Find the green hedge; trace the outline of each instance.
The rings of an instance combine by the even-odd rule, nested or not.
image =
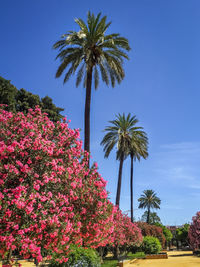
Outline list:
[[[54,255],[52,260],[51,261],[49,266],[52,267],[99,267],[101,266],[100,261],[100,259],[96,251],[90,248],[85,249],[85,248],[82,247],[72,246],[70,247],[71,251],[67,257],[69,258],[67,263],[63,263],[61,264],[56,261],[56,255]]]
[[[142,251],[146,254],[156,254],[160,252],[161,248],[162,248],[159,240],[155,237],[150,236],[146,236],[143,238],[143,242],[141,246]]]

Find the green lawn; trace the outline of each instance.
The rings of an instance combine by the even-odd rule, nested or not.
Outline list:
[[[113,260],[112,257],[107,257],[104,261],[104,263],[100,266],[103,267],[116,267],[118,261],[117,260]],[[130,252],[129,254],[128,252],[127,260],[130,260],[136,258],[144,258],[145,256],[144,252],[138,252],[134,254]]]

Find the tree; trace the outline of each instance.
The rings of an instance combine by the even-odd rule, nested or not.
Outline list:
[[[195,216],[193,216],[191,225],[190,225],[188,234],[189,242],[189,243],[191,247],[194,251],[196,250],[200,250],[200,233],[199,235],[200,231],[200,211],[198,211]]]
[[[183,227],[177,228],[176,231],[176,236],[177,240],[181,242],[182,245],[187,246],[188,244],[188,233],[190,226],[189,224],[184,224]]]
[[[113,88],[116,82],[120,83],[124,77],[124,71],[122,66],[123,62],[123,59],[129,59],[125,51],[130,51],[128,40],[117,33],[105,35],[105,34],[111,22],[107,23],[107,17],[105,16],[101,18],[101,12],[96,16],[92,13],[88,12],[87,20],[87,24],[81,19],[74,19],[80,28],[78,32],[74,31],[70,31],[62,36],[61,40],[57,41],[53,47],[60,50],[57,56],[61,61],[61,63],[56,73],[56,77],[60,77],[66,68],[67,70],[63,83],[67,82],[71,75],[75,74],[77,70],[76,87],[80,84],[82,80],[86,89],[85,110],[84,119],[85,117],[84,136],[84,149],[90,153],[90,109],[91,97],[92,79],[96,90],[98,88],[99,80],[99,71],[100,71],[102,79],[108,86],[110,82]]]
[[[163,235],[163,231],[162,227],[154,225],[151,225],[145,222],[138,222],[137,224],[140,229],[141,229],[143,237],[144,236],[152,236],[157,237],[162,245],[163,248],[165,245],[166,240],[164,234]]]
[[[5,257],[9,251],[17,249],[21,256],[37,258],[38,262],[42,261],[42,252],[44,251],[48,259],[52,257],[61,263],[67,261],[67,255],[70,251],[70,245],[74,245],[95,248],[113,243],[113,220],[115,208],[107,197],[106,182],[97,171],[97,165],[89,169],[86,160],[85,153],[82,149],[82,144],[79,138],[80,134],[78,130],[70,129],[67,123],[61,122],[53,123],[38,107],[34,110],[29,110],[27,114],[10,112],[0,109],[0,232],[0,256]]]
[[[160,218],[157,214],[156,212],[150,212],[149,217],[149,224],[155,225],[156,224],[157,226],[157,223],[161,224],[161,222]],[[146,222],[147,222],[147,219],[148,213],[149,212],[145,211],[141,218],[141,221]]]
[[[141,130],[144,128],[140,127],[135,127],[134,131],[132,133],[130,147],[130,152],[129,152],[131,160],[131,167],[130,184],[130,188],[131,206],[131,220],[133,223],[133,161],[136,161],[137,159],[139,162],[142,156],[145,160],[148,156],[148,151],[147,153],[148,147],[148,139],[145,132]]]
[[[18,90],[15,86],[11,84],[9,80],[7,80],[2,77],[0,77],[0,104],[5,104],[7,105],[6,109],[7,111],[27,113],[30,108],[34,110],[36,106],[39,106],[43,112],[46,112],[51,120],[55,122],[59,121],[64,117],[60,114],[64,109],[58,107],[53,103],[51,98],[47,96],[41,99],[38,95],[33,94],[23,89]]]
[[[172,232],[165,226],[160,222],[156,222],[155,225],[161,228],[162,228],[164,236],[165,236],[166,242],[166,248],[168,243],[169,246],[171,244],[169,242],[172,240],[173,236]]]
[[[117,146],[116,159],[120,161],[118,176],[117,192],[116,197],[116,205],[119,206],[121,189],[122,175],[123,163],[125,159],[129,153],[130,144],[131,142],[131,138],[132,134],[135,129],[135,125],[138,121],[135,116],[131,116],[130,112],[127,116],[124,114],[118,114],[116,119],[112,121],[108,121],[111,123],[111,126],[107,126],[105,129],[106,134],[103,139],[101,143],[104,147],[103,149],[105,153],[105,157],[107,158],[114,147]]]
[[[116,209],[114,216],[114,230],[112,236],[113,234],[114,240],[114,253],[116,258],[118,258],[119,254],[119,247],[122,254],[122,252],[126,252],[126,250],[131,247],[129,246],[134,246],[138,247],[141,245],[142,239],[141,229],[138,227],[136,223],[132,223],[130,219],[127,215],[122,213],[120,209]]]
[[[142,195],[141,196],[138,200],[140,202],[139,204],[139,208],[143,208],[146,209],[147,207],[147,223],[151,222],[150,221],[150,210],[151,208],[160,209],[160,205],[161,201],[160,198],[157,197],[155,192],[152,190],[144,190]]]

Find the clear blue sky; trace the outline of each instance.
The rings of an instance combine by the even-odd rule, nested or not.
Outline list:
[[[83,128],[83,118],[85,95],[85,90],[81,87],[75,88],[75,77],[63,86],[63,77],[55,80],[55,73],[59,63],[55,59],[57,52],[52,49],[52,45],[59,39],[61,35],[69,30],[78,30],[73,18],[80,17],[85,19],[88,9],[96,14],[100,11],[112,21],[109,32],[118,32],[129,39],[132,49],[129,55],[131,59],[124,64],[126,76],[122,83],[114,88],[108,87],[101,83],[98,90],[92,92],[91,121],[91,150],[93,160],[98,161],[99,171],[108,182],[107,188],[110,193],[110,198],[114,203],[116,191],[118,168],[119,163],[115,159],[115,150],[111,155],[109,159],[105,159],[100,143],[104,135],[103,130],[110,120],[114,119],[117,113],[130,112],[140,120],[139,125],[143,126],[149,137],[149,159],[135,164],[134,175],[134,206],[136,219],[142,215],[143,211],[138,210],[138,198],[144,189],[153,189],[162,200],[161,209],[157,212],[164,224],[178,225],[191,221],[192,216],[200,209],[200,123],[199,119],[200,81],[200,0],[105,0],[98,1],[90,0],[78,1],[58,0],[2,0],[1,7],[0,26],[1,30],[0,55],[0,75],[9,80],[18,88],[24,88],[43,97],[48,94],[58,106],[65,108],[64,114],[71,120],[71,128]],[[130,163],[127,159],[124,167],[121,200],[121,207],[123,211],[130,210],[129,183],[130,173]]]

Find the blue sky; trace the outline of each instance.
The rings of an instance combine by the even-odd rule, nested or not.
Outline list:
[[[52,0],[2,0],[1,7],[0,26],[1,30],[0,57],[0,75],[9,80],[18,88],[24,88],[43,97],[48,94],[57,105],[65,109],[64,113],[71,121],[71,128],[83,128],[83,118],[85,95],[85,91],[83,87],[75,88],[75,77],[71,78],[69,82],[63,85],[63,77],[55,80],[55,73],[59,63],[55,59],[57,52],[52,49],[52,45],[65,33],[69,30],[78,30],[73,18],[80,17],[85,19],[89,9],[96,14],[101,11],[112,21],[109,32],[116,32],[129,39],[132,50],[129,54],[130,60],[124,63],[125,73],[125,80],[113,89],[101,83],[98,90],[92,92],[91,119],[91,147],[92,159],[98,162],[99,171],[108,182],[107,188],[110,193],[110,198],[114,203],[116,191],[118,168],[119,164],[115,159],[115,151],[110,155],[109,159],[105,159],[100,143],[104,135],[103,130],[110,120],[114,119],[116,114],[124,112],[136,115],[139,120],[139,125],[143,126],[149,137],[149,158],[134,165],[134,212],[137,220],[144,211],[138,210],[138,198],[144,189],[154,189],[162,200],[161,209],[157,212],[164,224],[179,225],[191,221],[192,216],[199,210],[200,188],[200,125],[199,121],[200,77],[199,73],[200,67],[200,33],[199,0],[124,0],[94,1],[86,0],[82,1]],[[124,212],[130,210],[129,182],[130,176],[130,163],[127,159],[124,166],[123,181],[121,197],[121,207]]]

